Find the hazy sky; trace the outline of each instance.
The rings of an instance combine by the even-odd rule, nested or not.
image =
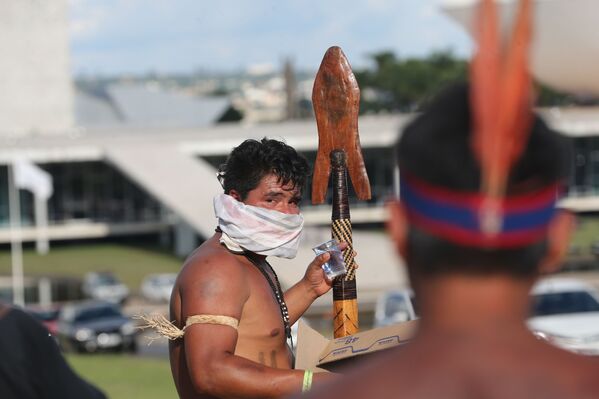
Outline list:
[[[284,57],[291,57],[298,69],[317,70],[325,50],[332,45],[340,45],[354,67],[366,66],[369,54],[390,49],[400,56],[425,55],[436,49],[453,49],[457,55],[467,56],[472,45],[465,33],[440,11],[439,0],[360,0],[352,2],[345,0],[155,0],[70,0],[71,10],[70,28],[73,70],[75,74],[108,74],[128,72],[189,72],[198,69],[213,71],[246,69],[253,66],[272,66],[279,69]]]

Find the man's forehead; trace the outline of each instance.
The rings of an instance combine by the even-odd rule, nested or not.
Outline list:
[[[298,187],[294,187],[291,183],[284,186],[280,185],[275,185],[264,187],[263,191],[265,195],[284,195],[297,196],[301,195],[301,191]]]
[[[257,188],[261,188],[266,191],[273,192],[290,192],[294,194],[301,194],[301,188],[297,186],[291,181],[288,181],[285,185],[279,176],[272,174],[268,174],[262,178]]]

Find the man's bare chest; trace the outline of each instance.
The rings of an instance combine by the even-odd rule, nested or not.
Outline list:
[[[245,256],[249,262],[248,267],[247,279],[250,295],[244,308],[244,314],[246,309],[250,311],[253,316],[262,314],[265,321],[273,316],[277,319],[277,324],[282,323],[284,337],[288,339],[291,330],[289,312],[285,300],[283,291],[275,271],[265,259],[257,256],[248,252]],[[249,317],[248,320],[255,320],[259,320],[253,317]],[[274,316],[278,310],[279,317]]]
[[[276,293],[272,287],[262,274],[258,273],[252,273],[248,279],[248,283],[250,290],[250,295],[243,308],[239,329],[240,335],[250,336],[256,338],[261,337],[264,339],[273,339],[280,341],[285,340],[285,327],[281,309]],[[280,295],[284,295],[281,291]]]

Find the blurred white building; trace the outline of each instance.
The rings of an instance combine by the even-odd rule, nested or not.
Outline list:
[[[2,52],[0,63],[0,136],[16,136],[26,134],[46,134],[63,133],[73,127],[73,91],[70,73],[68,39],[68,1],[58,0],[39,1],[33,0],[0,0],[0,48]]]

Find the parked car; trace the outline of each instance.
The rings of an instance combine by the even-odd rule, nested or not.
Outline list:
[[[65,351],[75,350],[79,352],[93,352],[110,349],[123,350],[133,352],[137,351],[136,338],[137,331],[133,322],[121,312],[120,308],[114,303],[99,301],[88,301],[80,303],[65,305],[60,314],[58,325],[58,342]]]
[[[28,306],[25,310],[35,318],[41,322],[48,330],[51,335],[56,336],[57,334],[58,321],[60,310],[60,306],[44,307],[32,306]]]
[[[533,287],[531,294],[533,298],[532,314],[528,321],[528,326],[538,337],[564,349],[579,353],[593,355],[599,355],[599,291],[592,286],[578,279],[552,277],[542,280]]]
[[[140,290],[143,297],[151,301],[161,302],[168,302],[170,299],[171,293],[174,286],[177,274],[173,273],[165,273],[161,274],[153,274],[146,276],[142,282]]]
[[[380,327],[416,319],[418,318],[417,307],[413,291],[410,289],[396,289],[385,292],[378,297],[376,305],[374,327]]]
[[[88,298],[93,299],[117,303],[123,303],[127,298],[129,294],[129,289],[113,274],[109,272],[90,272],[85,275],[83,280],[82,289],[83,294]]]

